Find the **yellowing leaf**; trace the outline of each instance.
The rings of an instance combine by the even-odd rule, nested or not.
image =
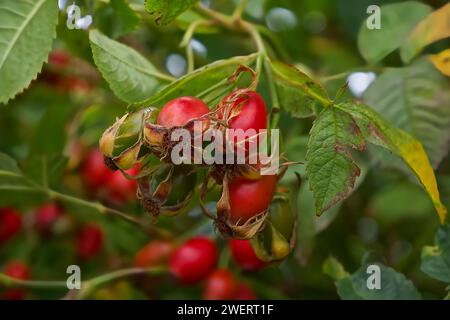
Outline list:
[[[338,108],[349,113],[354,119],[370,143],[383,147],[395,153],[400,156],[414,173],[431,199],[440,219],[441,223],[445,222],[447,211],[446,207],[441,202],[436,180],[435,175],[427,155],[421,143],[406,132],[391,125],[373,110],[365,105],[352,103],[343,103],[335,106]]]
[[[430,55],[430,59],[434,65],[441,73],[450,77],[450,49],[445,49],[447,50],[444,50],[438,54]]]
[[[450,37],[450,3],[433,12],[424,19],[414,28],[401,48],[400,54],[403,61],[408,62],[422,50],[426,46],[432,43],[445,38]]]

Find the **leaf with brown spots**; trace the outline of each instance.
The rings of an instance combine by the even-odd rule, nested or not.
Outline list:
[[[350,115],[336,108],[328,107],[323,110],[315,121],[311,130],[306,158],[307,162],[306,168],[309,179],[309,183],[315,199],[316,213],[319,215],[340,201],[348,197],[353,190],[356,179],[360,174],[360,169],[355,163],[351,155],[350,149],[363,150],[365,146],[365,142],[364,137],[357,124]]]

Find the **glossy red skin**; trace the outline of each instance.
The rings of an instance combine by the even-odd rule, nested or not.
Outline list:
[[[154,240],[149,243],[138,251],[134,259],[134,265],[137,267],[145,268],[164,265],[166,264],[168,259],[174,248],[172,243],[168,241],[160,240]]]
[[[105,165],[104,160],[103,154],[98,150],[92,150],[88,155],[85,160],[82,166],[81,170],[82,178],[86,185],[91,191],[96,190],[101,187],[107,185],[113,176],[113,172]]]
[[[42,233],[46,233],[51,232],[51,229],[54,224],[62,214],[63,210],[58,204],[54,203],[48,203],[38,208],[35,214],[35,227],[38,232]]]
[[[116,170],[118,171],[113,172],[111,179],[107,183],[107,193],[108,197],[111,201],[119,204],[131,201],[136,199],[137,181],[132,179],[128,179],[120,170]],[[133,176],[137,175],[139,171],[137,168],[133,167],[125,171],[128,175]]]
[[[76,241],[76,251],[78,256],[83,259],[87,260],[92,258],[96,256],[101,250],[103,246],[104,238],[103,231],[98,225],[94,224],[89,224],[84,226],[77,236]]]
[[[22,223],[22,217],[20,213],[15,210],[11,208],[0,208],[0,245],[4,244],[16,234],[21,229]]]
[[[265,262],[258,258],[255,253],[251,245],[249,240],[245,240],[231,239],[229,242],[230,251],[234,260],[243,270],[248,271],[254,271],[258,270],[262,268],[266,265]]]
[[[16,279],[23,280],[28,280],[31,278],[29,269],[27,265],[21,262],[17,261],[13,261],[8,263],[4,268],[4,273],[9,276]],[[22,289],[13,288],[6,290],[3,294],[4,299],[9,300],[23,300],[27,292]]]
[[[184,284],[195,284],[205,279],[213,270],[217,262],[218,256],[218,250],[216,244],[211,240],[205,237],[196,237],[187,241],[178,247],[172,254],[169,261],[169,268],[171,272],[177,280]]]
[[[229,190],[231,209],[230,219],[232,223],[244,222],[265,210],[270,205],[276,188],[277,179],[277,175],[262,175],[260,179],[256,180],[251,180],[240,177],[239,176],[232,179],[229,183]]]
[[[267,128],[267,115],[265,103],[262,97],[258,93],[253,91],[249,91],[243,96],[238,98],[234,104],[232,108],[240,107],[240,113],[236,116],[229,120],[228,124],[230,128],[235,129],[243,129],[241,130],[253,129],[258,130]]]
[[[235,300],[255,300],[257,299],[256,295],[252,289],[247,285],[243,283],[242,283],[240,284],[239,284],[238,288],[234,297]]]
[[[157,124],[169,128],[175,126],[182,126],[186,124],[191,120],[202,116],[209,112],[208,106],[201,100],[194,97],[189,96],[185,96],[174,99],[169,102],[163,107],[158,115],[157,120]]]
[[[209,275],[205,283],[205,287],[203,293],[203,298],[207,300],[229,300],[234,298],[238,288],[238,284],[231,272],[225,269],[217,269]]]

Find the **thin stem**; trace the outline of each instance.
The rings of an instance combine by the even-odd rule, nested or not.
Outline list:
[[[65,281],[40,281],[26,280],[22,280],[10,277],[0,272],[0,284],[7,287],[22,287],[36,289],[60,288],[67,288],[67,285]]]
[[[272,109],[270,121],[270,128],[276,128],[278,125],[280,115],[279,114],[279,110],[281,107],[279,102],[278,93],[276,89],[275,82],[273,78],[272,70],[270,65],[270,61],[267,57],[264,62],[264,67],[267,78],[267,80],[272,101]]]
[[[168,271],[164,268],[152,268],[148,269],[140,268],[130,268],[118,270],[98,276],[82,283],[81,290],[79,291],[75,291],[73,298],[80,300],[87,298],[93,292],[105,284],[117,279],[130,276],[144,274],[155,276],[162,275]]]
[[[245,10],[245,9],[248,4],[249,0],[241,0],[241,1],[237,7],[236,8],[232,15],[232,19],[236,21],[241,19],[242,15]]]

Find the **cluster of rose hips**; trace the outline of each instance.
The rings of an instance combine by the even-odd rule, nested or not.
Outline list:
[[[67,231],[67,216],[64,212],[64,208],[58,204],[52,202],[44,204],[33,211],[32,216],[32,224],[33,230],[45,240],[52,236],[55,236],[63,232]],[[74,239],[74,246],[77,257],[85,261],[93,258],[100,252],[103,246],[104,239],[103,230],[98,224],[90,223],[81,225],[77,228]],[[0,208],[0,248],[8,245],[23,229],[23,214],[17,210],[9,207]],[[11,260],[4,265],[2,269],[3,273],[7,276],[21,280],[27,280],[31,279],[32,271],[28,264],[23,261],[17,260]],[[13,300],[23,299],[26,294],[26,290],[21,288],[0,290],[0,297],[4,299]]]
[[[203,298],[210,300],[251,300],[256,299],[256,295],[250,286],[236,277],[229,269],[217,267],[219,251],[215,242],[208,238],[199,236],[188,240],[177,246],[169,241],[158,240],[152,241],[136,253],[134,262],[135,266],[145,268],[161,266],[168,266],[170,272],[175,279],[180,283],[186,285],[194,285],[201,284],[203,287]],[[266,263],[259,259],[255,254],[248,240],[229,239],[229,246],[234,262],[243,270],[249,272],[258,270],[264,267]]]
[[[260,94],[249,88],[233,90],[210,108],[203,100],[190,96],[178,97],[166,103],[160,110],[151,107],[128,112],[107,129],[100,140],[100,148],[107,166],[116,172],[121,172],[132,180],[137,181],[137,196],[144,210],[156,218],[161,215],[175,215],[187,211],[192,198],[197,192],[200,206],[205,215],[213,219],[215,228],[226,237],[245,240],[251,239],[251,245],[260,259],[268,262],[282,260],[290,253],[295,243],[296,207],[295,196],[298,190],[294,187],[284,188],[276,186],[285,170],[280,170],[281,174],[262,175],[261,170],[266,165],[260,161],[253,163],[247,161],[250,155],[249,142],[259,137],[241,137],[228,135],[229,129],[257,131],[267,129],[267,113],[264,101]],[[196,153],[194,128],[203,132],[212,129],[222,131],[226,143],[233,145],[232,151],[244,147],[245,162],[230,164],[224,161],[220,163],[175,162],[171,157],[175,145],[171,133],[180,128],[192,132],[189,157],[194,158]],[[212,214],[205,204],[206,201],[216,201],[216,213]],[[127,170],[138,168],[138,173],[128,174]],[[214,198],[214,190],[220,190],[221,196]],[[218,156],[224,159],[229,155],[224,151]],[[197,181],[201,176],[203,181]]]

